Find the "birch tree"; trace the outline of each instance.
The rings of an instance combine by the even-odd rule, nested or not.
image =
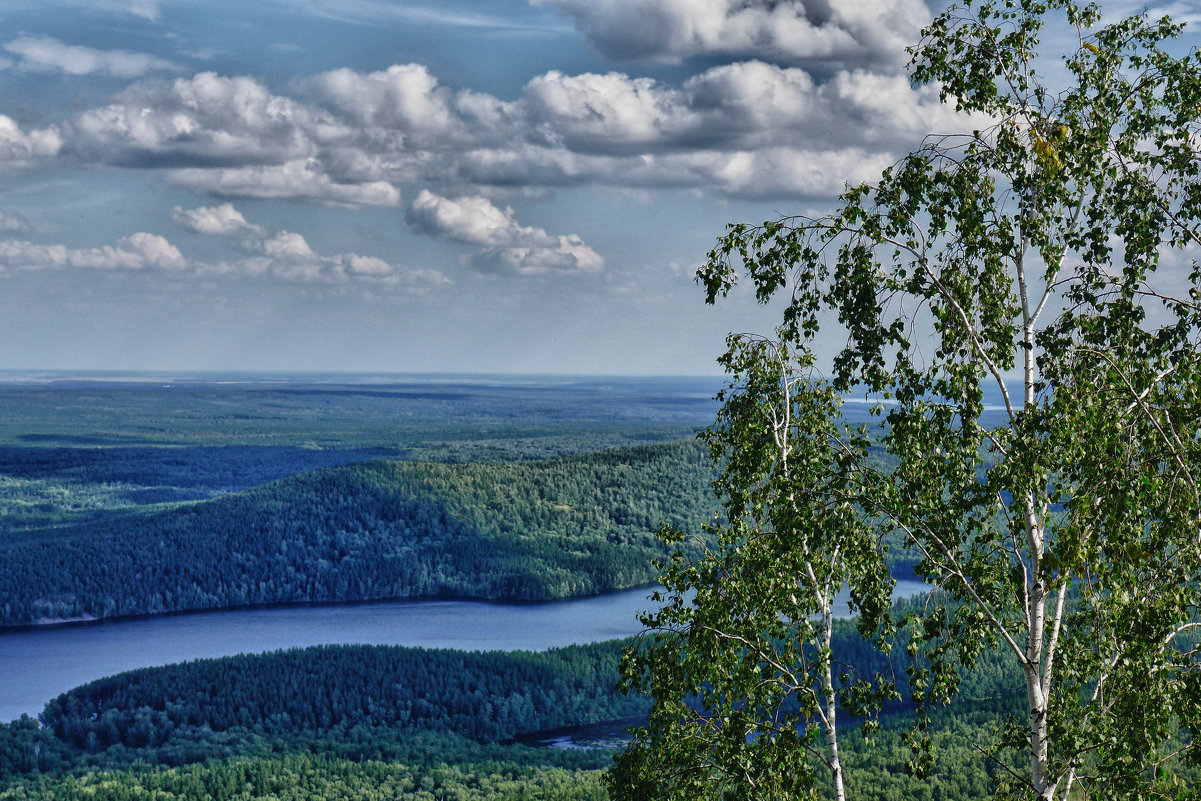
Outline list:
[[[853,604],[860,610],[859,627],[874,641],[884,641],[890,632],[889,603],[892,584],[874,528],[848,500],[854,496],[855,469],[869,447],[864,432],[850,429],[838,420],[839,396],[815,375],[809,360],[797,357],[782,340],[748,335],[729,338],[730,349],[721,359],[732,376],[718,420],[704,435],[722,469],[714,488],[723,500],[723,517],[712,526],[718,545],[701,560],[688,561],[679,553],[663,572],[666,606],[642,618],[651,641],[626,657],[626,685],[650,693],[655,701],[648,723],[611,773],[611,788],[619,799],[686,799],[706,797],[755,800],[795,797],[815,789],[814,765],[827,772],[835,799],[846,799],[835,721],[838,709],[870,717],[894,691],[890,682],[877,675],[860,675],[833,648],[834,601],[845,581],[854,586]]]
[[[797,512],[839,511],[806,530],[805,553],[823,559],[894,534],[922,554],[917,570],[947,601],[910,625],[910,685],[922,706],[951,699],[960,674],[987,647],[1001,647],[1024,676],[1025,709],[1001,743],[1025,756],[1007,768],[999,793],[1035,799],[1139,797],[1169,792],[1178,760],[1201,761],[1201,664],[1197,649],[1201,584],[1201,269],[1194,257],[1201,244],[1201,57],[1181,43],[1182,26],[1143,15],[1103,24],[1098,9],[1066,0],[994,0],[949,9],[934,20],[912,51],[913,80],[939,85],[944,100],[983,124],[969,134],[932,136],[872,184],[850,187],[830,215],[731,225],[697,276],[712,303],[747,279],[762,302],[782,298],[785,309],[772,348],[734,350],[763,361],[738,371],[790,376],[817,363],[820,342],[840,341],[825,380],[792,383],[793,403],[818,417],[791,443],[790,464],[821,465],[816,474],[793,475],[813,488]],[[800,583],[805,557],[763,561],[719,594],[698,590],[692,611],[671,607],[691,637],[699,622],[766,589]],[[876,443],[890,458],[885,466],[869,460],[861,439],[836,423],[834,397],[867,397],[880,401]],[[664,738],[642,737],[631,750],[662,775],[681,746],[662,723]],[[767,683],[809,688],[824,666],[792,652]],[[744,748],[698,733],[688,748],[725,768]],[[730,644],[710,665],[712,688],[747,663],[745,643]],[[668,658],[638,662],[645,686],[662,693],[677,669]],[[1054,65],[1039,53],[1046,24],[1070,33],[1074,44]],[[748,451],[733,437],[728,458],[783,460],[780,447]],[[722,412],[762,427],[762,410],[740,399]],[[741,564],[742,547],[731,543],[702,578]],[[989,384],[1000,399],[1002,423],[987,422],[983,389]],[[700,708],[682,699],[674,712],[685,721]],[[912,736],[919,757],[930,747],[919,725]],[[752,469],[729,478],[755,481]],[[845,573],[854,587],[866,574]]]

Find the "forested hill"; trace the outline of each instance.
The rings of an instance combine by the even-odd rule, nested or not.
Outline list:
[[[621,694],[615,689],[624,640],[555,649],[545,652],[483,653],[384,646],[325,646],[186,663],[133,671],[83,685],[49,702],[41,717],[44,724],[75,748],[93,750],[120,744],[135,748],[156,747],[241,728],[280,738],[295,737],[298,733],[346,735],[355,726],[390,730],[390,740],[402,732],[423,731],[448,732],[480,742],[493,742],[558,727],[632,718],[645,715],[650,703],[641,696]]]
[[[371,462],[321,469],[201,503],[121,516],[57,531],[45,540],[0,544],[0,627],[60,619],[133,615],[257,604],[445,596],[524,600],[555,599],[638,586],[655,580],[652,558],[665,552],[653,533],[663,521],[695,532],[716,506],[711,494],[712,466],[698,444],[686,443],[625,448],[535,462],[450,464],[402,462]]]

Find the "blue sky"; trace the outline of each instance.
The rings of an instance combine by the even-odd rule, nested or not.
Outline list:
[[[648,374],[713,374],[726,332],[769,329],[774,315],[740,294],[707,308],[691,275],[726,224],[826,208],[845,182],[869,179],[930,132],[960,126],[930,88],[912,89],[904,74],[905,49],[933,12],[920,0],[429,0],[259,0],[235,3],[222,0],[6,1],[0,11],[0,369],[310,370]],[[1197,16],[1196,5],[1178,2],[1160,7],[1184,17]]]

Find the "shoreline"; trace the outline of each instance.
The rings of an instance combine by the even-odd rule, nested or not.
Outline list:
[[[212,607],[105,616],[80,616],[69,618],[45,618],[29,623],[0,625],[0,635],[92,626],[106,624],[226,612],[358,606],[373,604],[418,603],[437,601],[482,603],[500,606],[531,606],[579,601],[643,589],[650,590],[658,587],[658,583],[648,583],[594,593],[560,598],[534,599],[510,599],[454,594],[440,594],[412,596],[395,596],[353,599],[337,599],[313,601],[287,601]]]

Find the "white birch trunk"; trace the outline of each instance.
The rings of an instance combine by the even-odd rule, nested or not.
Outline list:
[[[845,801],[845,794],[842,768],[839,757],[836,721],[836,695],[832,678],[832,654],[831,650],[833,617],[830,597],[827,593],[822,600],[822,627],[821,644],[828,656],[825,662],[823,676],[823,686],[825,698],[827,750],[836,801]]]

